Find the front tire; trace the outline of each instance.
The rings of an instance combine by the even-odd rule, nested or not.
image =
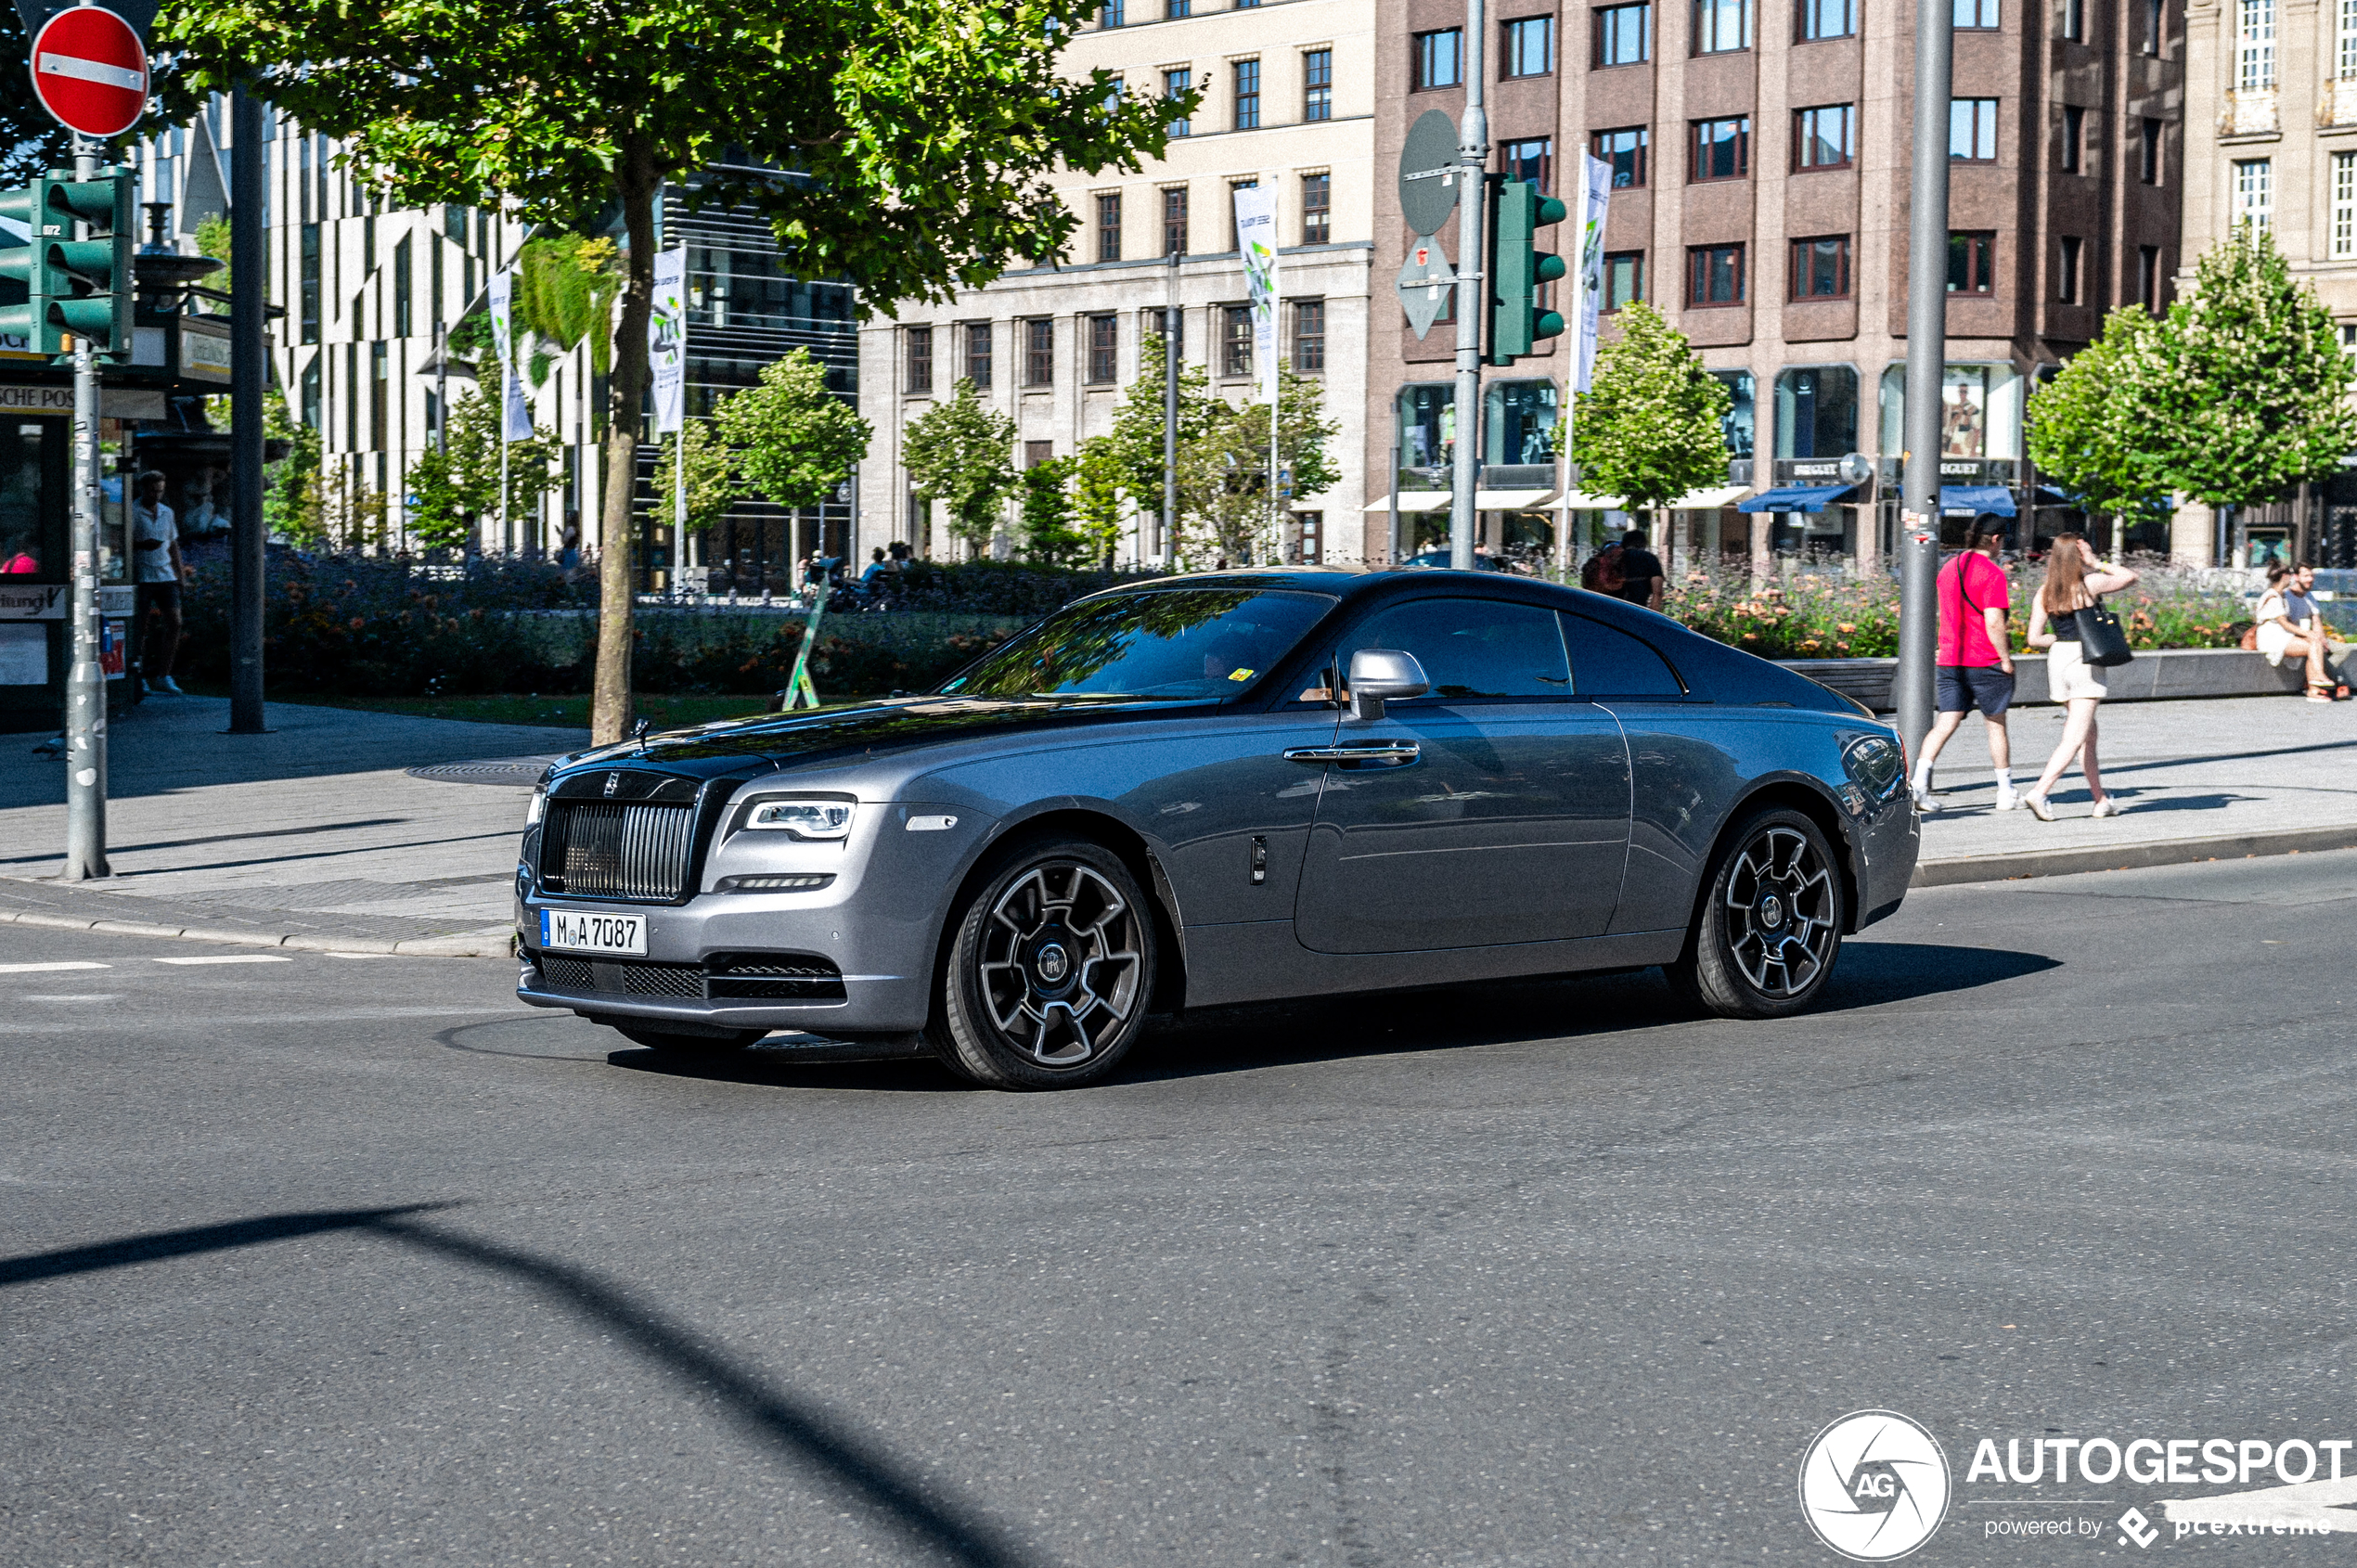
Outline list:
[[[952,1071],[982,1086],[1009,1089],[1070,1088],[1099,1082],[1114,1071],[1141,1032],[1155,981],[1156,953],[1153,915],[1137,880],[1119,858],[1094,842],[1062,839],[1025,845],[1006,856],[957,913],[937,982],[939,996],[928,1032],[936,1052]]]
[[[1790,1016],[1810,1009],[1830,977],[1837,958],[1845,918],[1842,885],[1833,851],[1814,820],[1790,808],[1771,808],[1750,816],[1726,839],[1681,958],[1664,970],[1674,991],[1692,1005],[1724,1018],[1758,1020]]]

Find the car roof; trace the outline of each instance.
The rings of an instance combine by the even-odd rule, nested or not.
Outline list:
[[[1302,566],[1241,569],[1187,573],[1124,585],[1108,592],[1112,594],[1143,593],[1179,587],[1213,587],[1256,591],[1307,591],[1333,597],[1353,605],[1398,598],[1447,597],[1470,591],[1480,597],[1547,603],[1631,627],[1641,619],[1661,628],[1677,624],[1620,598],[1542,579],[1496,570],[1413,567]]]

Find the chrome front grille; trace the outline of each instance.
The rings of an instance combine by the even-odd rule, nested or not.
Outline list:
[[[545,889],[570,896],[609,897],[639,900],[675,900],[685,891],[692,851],[694,810],[688,805],[551,801],[543,837],[542,879]]]
[[[627,958],[590,958],[544,951],[533,956],[546,984],[560,991],[612,993],[634,996],[742,1000],[843,1001],[846,994],[840,970],[826,958],[798,955],[718,956],[706,965]]]

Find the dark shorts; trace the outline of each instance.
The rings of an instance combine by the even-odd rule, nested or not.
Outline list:
[[[1938,666],[1936,675],[1936,709],[1941,713],[1962,713],[1977,708],[1989,719],[2002,718],[2014,698],[2016,684],[2015,677],[1993,666]]]
[[[151,610],[169,614],[180,610],[182,584],[174,582],[141,583],[136,585],[136,613],[143,621]]]

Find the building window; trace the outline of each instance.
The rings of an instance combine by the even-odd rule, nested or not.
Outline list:
[[[933,330],[929,326],[907,328],[906,336],[907,361],[905,389],[908,393],[929,394],[934,391],[934,352]]]
[[[300,241],[301,299],[301,320],[302,341],[306,345],[320,341],[321,321],[321,225],[312,223],[303,225]]]
[[[1033,318],[1024,321],[1024,386],[1033,388],[1048,387],[1053,383],[1053,320],[1050,318]]]
[[[1304,300],[1294,304],[1293,369],[1299,374],[1322,373],[1326,367],[1326,326],[1325,304],[1322,300]]]
[[[2082,240],[2076,237],[2061,237],[2060,241],[2056,298],[2063,303],[2080,303],[2080,278],[2083,250]]]
[[[1745,177],[1748,172],[1748,146],[1749,118],[1745,117],[1692,122],[1692,145],[1690,154],[1690,182],[1699,183]]]
[[[1531,77],[1551,74],[1553,69],[1553,17],[1540,16],[1506,21],[1503,32],[1504,55],[1501,74],[1509,78]]]
[[[1818,41],[1850,36],[1856,30],[1856,8],[1854,0],[1800,0],[1798,9],[1797,42]]]
[[[1693,248],[1689,250],[1690,273],[1687,306],[1694,308],[1738,304],[1744,302],[1744,247],[1740,244]]]
[[[2268,159],[2236,161],[2234,165],[2234,220],[2237,225],[2248,224],[2255,230],[2272,229],[2273,201],[2272,163]]]
[[[1993,293],[1995,235],[1991,231],[1951,233],[1949,243],[1949,272],[1947,290],[1951,295],[1961,294],[1986,296]]]
[[[1228,208],[1231,225],[1230,248],[1241,256],[1244,248],[1234,197],[1235,193],[1243,190],[1257,188],[1258,183],[1256,179],[1231,181],[1230,185],[1230,198]]]
[[[1552,137],[1512,141],[1502,144],[1502,171],[1508,180],[1534,183],[1543,194],[1552,190]]]
[[[1956,98],[1951,100],[1951,159],[1957,161],[1994,161],[1997,156],[1997,119],[1998,100],[1991,98]]]
[[[1321,245],[1331,242],[1331,175],[1326,173],[1304,175],[1301,182],[1302,225],[1302,244],[1307,245]]]
[[[1751,0],[1694,0],[1694,53],[1704,54],[1739,51],[1751,47]]]
[[[1122,197],[1117,193],[1099,194],[1096,199],[1097,220],[1097,258],[1101,263],[1118,262],[1122,254],[1121,223],[1122,219]]]
[[[1166,19],[1173,20],[1185,19],[1191,16],[1191,0],[1166,0]]]
[[[2160,309],[2160,284],[2161,269],[2159,246],[2139,246],[2138,260],[2138,289],[2139,302],[2147,312],[2157,315]]]
[[[2085,0],[2065,0],[2063,29],[2063,37],[2067,40],[2084,43],[2086,38],[2086,12]]]
[[[1088,382],[1093,385],[1110,384],[1117,379],[1117,316],[1106,315],[1088,317]]]
[[[1992,31],[2000,28],[1999,0],[1953,0],[1952,19],[1955,29]]]
[[[2336,63],[2335,76],[2339,80],[2357,80],[2357,0],[2339,0],[2338,12]]]
[[[1159,306],[1140,312],[1140,340],[1153,339],[1165,345],[1156,350],[1152,366],[1141,365],[1141,373],[1150,368],[1159,377],[1167,351],[1167,340],[1175,340],[1179,357],[1183,361],[1186,338],[1185,311],[1166,311]]]
[[[1050,440],[1027,440],[1024,443],[1023,468],[1027,469],[1053,460],[1053,442]]]
[[[1116,29],[1125,25],[1125,10],[1124,0],[1104,0],[1100,11],[1101,26],[1106,29]]]
[[[1461,29],[1449,29],[1415,34],[1413,41],[1414,48],[1413,86],[1417,91],[1459,85],[1462,79]]]
[[[1234,88],[1234,107],[1233,128],[1239,131],[1256,129],[1260,124],[1260,62],[1256,59],[1231,61],[1230,71]]]
[[[1165,97],[1169,98],[1181,97],[1191,90],[1191,69],[1178,69],[1164,72]],[[1170,133],[1174,136],[1187,136],[1191,135],[1191,119],[1182,119],[1173,122]]]
[[[2140,180],[2146,185],[2159,185],[2161,177],[2165,131],[2162,120],[2147,117],[2141,122],[2141,157]]]
[[[1299,538],[1298,562],[1305,565],[1315,565],[1322,562],[1322,511],[1301,511],[1294,514],[1298,527]]]
[[[2083,158],[2085,109],[2078,106],[2064,106],[2060,151],[2062,172],[2076,174],[2083,173]]]
[[[1858,449],[1859,383],[1856,369],[1846,366],[1782,370],[1776,379],[1775,454],[1780,458],[1837,457]]]
[[[2276,16],[2274,0],[2237,0],[2238,32],[2235,79],[2237,91],[2261,91],[2275,84],[2275,44]]]
[[[1854,108],[1849,104],[1805,109],[1796,112],[1795,166],[1797,171],[1848,167],[1854,160]]]
[[[2335,259],[2357,258],[2357,152],[2338,152],[2332,155],[2330,194],[2330,256]]]
[[[1331,49],[1305,51],[1303,58],[1305,92],[1303,119],[1306,122],[1330,121],[1333,113],[1333,71]]]
[[[322,395],[322,364],[325,354],[314,354],[303,373],[300,385],[301,418],[304,426],[315,431],[320,428]]]
[[[1648,184],[1649,129],[1645,127],[1628,127],[1599,131],[1591,135],[1591,154],[1611,166],[1613,188],[1642,188]]]
[[[406,235],[395,245],[393,255],[393,336],[405,338],[414,335],[413,308],[414,278],[412,236]]]
[[[371,389],[369,419],[370,449],[380,454],[388,448],[388,415],[391,400],[389,393],[389,354],[387,342],[380,339],[371,344],[370,362]],[[382,489],[383,482],[380,464],[379,488]]]
[[[1728,389],[1730,395],[1729,412],[1722,418],[1722,437],[1730,458],[1741,460],[1752,458],[1756,433],[1755,379],[1749,371],[1710,371],[1711,376]]]
[[[1604,259],[1604,291],[1601,309],[1608,314],[1629,304],[1644,299],[1643,251],[1606,253]]]
[[[1650,4],[1631,4],[1601,8],[1595,11],[1593,63],[1600,68],[1641,63],[1649,58]]]
[[[1189,204],[1187,187],[1167,187],[1162,192],[1163,203],[1164,240],[1162,253],[1184,255],[1189,251]]]
[[[1221,375],[1230,378],[1249,378],[1253,373],[1254,333],[1251,308],[1246,305],[1222,306],[1221,357]]]
[[[1849,239],[1847,236],[1797,239],[1791,242],[1790,298],[1797,301],[1848,298],[1850,292]]]
[[[2143,0],[2144,24],[2141,51],[2147,56],[2157,57],[2163,54],[2165,44],[2165,0]]]
[[[965,376],[978,390],[986,391],[992,386],[994,364],[994,328],[990,323],[968,323],[965,331]]]

